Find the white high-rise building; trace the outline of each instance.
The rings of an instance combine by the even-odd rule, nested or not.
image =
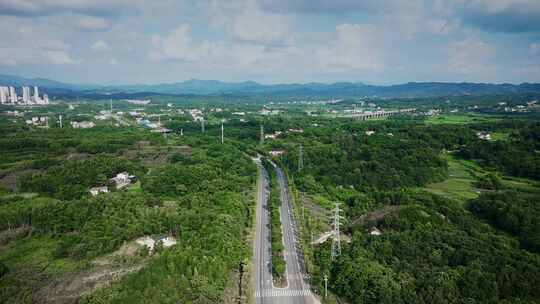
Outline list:
[[[36,104],[40,104],[40,99],[39,95],[38,88],[37,86],[34,86],[34,101]]]
[[[10,99],[11,103],[16,104],[17,102],[17,95],[14,87],[9,87]]]
[[[22,100],[24,104],[29,104],[31,103],[30,94],[30,88],[26,86],[23,86],[22,89]]]
[[[9,99],[9,88],[4,86],[1,86],[0,89],[0,102],[1,104],[5,104],[8,103]]]
[[[47,94],[44,94],[43,97],[43,104],[48,105],[49,103],[49,99]]]

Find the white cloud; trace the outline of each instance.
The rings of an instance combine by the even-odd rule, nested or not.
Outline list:
[[[223,2],[213,1],[205,8],[209,13],[208,17],[212,25],[217,29],[225,29],[232,38],[241,41],[267,45],[279,45],[292,43],[293,39],[294,16],[290,15],[270,12],[262,10],[257,2],[253,0],[241,0],[239,1]]]
[[[275,82],[286,81],[315,81],[354,80],[392,83],[411,80],[469,80],[482,81],[507,77],[511,67],[533,65],[540,54],[540,43],[533,34],[514,39],[509,36],[496,36],[471,21],[476,17],[510,11],[514,15],[520,1],[530,6],[539,1],[421,0],[402,1],[398,0],[364,1],[350,0],[305,0],[281,1],[251,0],[211,0],[195,1],[177,0],[145,1],[144,10],[135,9],[141,14],[124,13],[131,6],[138,6],[139,0],[0,0],[0,37],[9,43],[0,46],[0,63],[5,71],[29,75],[48,71],[57,78],[99,81],[117,78],[119,82],[144,80],[150,82],[192,77],[230,79],[249,79]],[[74,64],[80,65],[87,73],[77,74],[69,66],[43,70],[42,64]],[[112,72],[103,78],[99,64],[108,66]],[[472,38],[461,40],[465,37],[482,37],[479,42]],[[521,79],[527,79],[527,71],[523,70]],[[535,81],[535,75],[531,71],[529,79]],[[500,48],[496,53],[490,42]],[[508,18],[496,18],[507,24]],[[530,23],[532,19],[522,18],[524,23]],[[116,62],[122,69],[112,68]]]
[[[460,19],[466,24],[473,26],[487,32],[504,32],[508,33],[531,32],[539,33],[540,29],[540,1],[536,0],[447,0],[442,4],[443,0],[439,0],[437,7],[443,7],[447,14]]]
[[[481,75],[493,70],[494,66],[489,64],[490,59],[495,55],[496,51],[494,47],[488,43],[476,38],[469,37],[463,40],[450,43],[446,51],[449,56],[448,69],[451,72],[464,75]]]
[[[100,51],[105,51],[110,49],[109,45],[104,41],[102,40],[98,40],[91,45],[91,49],[95,51],[102,52]]]
[[[370,25],[347,24],[343,24],[336,27],[335,40],[328,43],[329,47],[320,49],[317,53],[316,58],[322,68],[333,70],[337,69],[342,70],[379,71],[384,68],[383,55],[383,43],[380,34],[374,26]]]
[[[447,35],[452,33],[458,30],[460,26],[459,21],[454,19],[441,19],[431,18],[433,19],[425,18],[425,28],[431,33],[437,35]]]
[[[5,65],[36,65],[41,64],[62,65],[75,63],[75,61],[67,51],[59,50],[32,48],[26,48],[26,49],[15,47],[0,48],[0,58],[3,58],[2,63]]]
[[[366,12],[372,14],[376,14],[382,11],[389,11],[393,13],[405,10],[413,10],[424,4],[424,1],[420,0],[409,0],[405,1],[401,0],[364,1],[354,0],[300,0],[286,1],[264,0],[260,0],[262,7],[270,11],[303,13],[332,14],[345,14],[353,12]]]
[[[527,11],[540,12],[540,3],[536,0],[476,0],[468,1],[458,0],[457,3],[461,4],[468,9],[479,11],[488,14],[494,14],[509,10]]]
[[[4,19],[0,18],[0,36],[11,43],[0,45],[0,52],[1,64],[5,66],[8,65],[12,66],[27,65],[54,64],[54,65],[71,64],[76,62],[71,55],[71,45],[59,39],[48,36],[48,28],[40,26],[34,26],[25,22],[18,22],[15,20]],[[14,30],[9,26],[11,25],[17,30]]]
[[[138,0],[117,0],[113,1],[107,0],[2,0],[0,3],[0,14],[22,16],[38,16],[60,14],[68,12],[73,14],[73,12],[88,15],[101,16],[110,15],[116,15],[122,12],[131,12],[139,10],[142,1]]]
[[[0,66],[16,66],[17,64],[16,60],[15,60],[12,58],[0,58]],[[1,48],[0,50],[0,54],[2,52]]]
[[[154,46],[154,50],[150,55],[151,58],[157,60],[168,59],[172,59],[190,61],[196,61],[203,57],[207,57],[210,50],[210,44],[207,40],[199,43],[194,43],[190,35],[191,27],[187,24],[182,24],[171,32],[169,35],[164,38],[156,35],[152,39],[152,43]]]
[[[49,50],[44,52],[44,55],[47,60],[46,62],[50,64],[55,64],[60,65],[67,64],[71,64],[75,63],[75,62],[68,53],[64,51],[53,50]]]
[[[156,61],[171,60],[195,63],[199,69],[216,68],[221,68],[225,67],[247,71],[248,69],[267,70],[274,70],[278,68],[289,68],[293,66],[294,58],[302,57],[303,51],[295,47],[270,47],[258,44],[247,43],[236,41],[211,41],[205,40],[195,42],[191,35],[191,28],[188,24],[183,24],[164,37],[156,36],[152,38],[153,49],[149,54],[150,59]]]
[[[529,53],[532,55],[539,55],[540,53],[540,43],[534,42],[536,43],[530,43],[529,46]]]
[[[75,19],[75,24],[79,29],[87,31],[99,31],[108,29],[111,27],[111,23],[107,20],[103,18],[91,16],[80,16]]]
[[[270,13],[266,13],[254,6],[248,6],[242,13],[234,17],[231,26],[231,30],[234,37],[240,40],[265,44],[284,43],[290,43],[292,39],[292,18],[284,15]]]

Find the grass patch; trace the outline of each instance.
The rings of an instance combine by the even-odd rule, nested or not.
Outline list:
[[[327,209],[331,209],[333,206],[333,202],[324,196],[320,195],[313,195],[312,198],[313,202],[317,205],[323,208]]]
[[[510,134],[509,133],[499,132],[494,132],[490,134],[492,135],[491,136],[492,140],[497,141],[505,141],[509,138]]]
[[[492,116],[487,115],[471,114],[441,114],[443,115],[433,116],[426,119],[425,122],[429,124],[464,124],[473,123],[488,122],[492,122],[500,120],[499,118]]]
[[[129,186],[127,189],[130,192],[138,193],[142,193],[141,183],[139,179],[137,182]]]
[[[476,198],[479,194],[474,185],[477,176],[485,175],[489,172],[474,162],[468,160],[458,159],[450,155],[444,156],[448,163],[448,169],[449,177],[445,180],[441,182],[429,184],[423,188],[429,192],[443,196],[447,198],[463,202],[467,200]],[[540,189],[540,183],[527,179],[508,176],[501,176],[501,182],[504,188],[509,189],[515,189],[527,191],[534,191]]]
[[[446,156],[446,160],[448,161],[448,168],[449,178],[441,182],[429,184],[424,189],[429,192],[443,196],[447,198],[463,202],[469,199],[477,198],[478,194],[473,188],[473,184],[475,180],[473,172],[477,173],[481,170],[477,165],[470,161],[463,160],[459,160],[451,156]]]
[[[48,236],[34,236],[15,241],[6,248],[4,248],[0,254],[0,258],[10,269],[14,269],[22,267],[33,267],[44,270],[42,272],[51,274],[67,272],[76,270],[81,268],[87,263],[84,261],[78,261],[67,258],[57,259],[54,258],[54,252],[56,249],[58,241]]]
[[[502,180],[503,186],[507,188],[520,190],[523,191],[536,191],[540,188],[540,184],[538,182],[524,178],[512,177],[505,176]]]

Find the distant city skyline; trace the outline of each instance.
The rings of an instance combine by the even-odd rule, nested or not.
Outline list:
[[[0,33],[3,43],[0,47],[0,73],[31,77],[42,77],[70,83],[91,84],[147,84],[168,83],[193,79],[212,79],[230,82],[251,80],[266,84],[346,81],[373,84],[392,84],[417,81],[515,83],[540,81],[540,0],[461,0],[409,1],[301,0],[285,1],[251,0],[214,1],[72,0],[8,0],[0,2]],[[31,99],[29,91],[21,91],[22,98]]]
[[[39,90],[38,86],[33,86],[33,95],[30,95],[30,87],[26,86],[21,86],[20,91],[21,95],[19,96],[15,87],[11,86],[3,86],[0,82],[0,105],[49,105],[49,98],[47,94],[43,94],[43,98],[39,96]]]

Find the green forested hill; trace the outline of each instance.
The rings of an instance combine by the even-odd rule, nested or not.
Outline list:
[[[72,302],[77,300],[84,303],[159,303],[196,302],[215,303],[221,301],[225,288],[235,283],[232,274],[239,272],[249,260],[250,250],[245,238],[252,221],[253,191],[256,174],[256,167],[249,158],[233,145],[217,145],[202,141],[181,143],[192,146],[180,155],[174,147],[167,148],[161,139],[156,138],[145,144],[156,144],[141,150],[135,139],[128,140],[122,139],[125,132],[102,128],[103,136],[73,137],[78,132],[39,131],[39,138],[31,133],[25,138],[17,134],[12,134],[3,140],[9,143],[0,148],[14,156],[3,160],[7,172],[27,172],[18,176],[18,192],[3,191],[0,196],[0,258],[1,262],[0,303],[33,303],[44,297],[52,302],[59,300]],[[88,192],[89,187],[109,184],[108,179],[121,171],[127,171],[136,176],[137,183],[126,190],[112,191],[92,198]],[[52,148],[58,136],[78,147],[81,141],[93,146],[108,145],[104,140],[121,143],[118,147],[105,153],[86,151],[78,157],[65,160],[66,152],[76,152],[67,147]],[[176,238],[177,244],[170,248],[157,247],[150,258],[147,251],[134,245],[134,239],[146,235],[168,235]],[[126,273],[122,280],[89,295],[90,282],[101,279],[92,284],[110,284],[113,273]],[[166,161],[144,166],[143,159],[157,155]],[[142,131],[138,131],[140,140],[152,136]],[[85,133],[99,134],[98,130],[93,130]],[[35,149],[41,149],[41,153],[32,154]],[[37,140],[41,141],[38,146],[31,143]]]
[[[539,158],[536,152],[538,131],[535,123],[522,124],[494,123],[451,125],[427,125],[403,121],[399,122],[386,122],[335,124],[296,136],[289,147],[296,147],[295,142],[302,142],[304,151],[304,168],[298,173],[298,149],[279,159],[287,168],[301,194],[297,198],[304,202],[307,215],[304,219],[304,247],[308,252],[308,259],[312,261],[312,283],[324,292],[324,275],[329,276],[329,288],[333,295],[324,301],[335,303],[335,296],[349,303],[537,303],[540,297],[537,287],[540,283],[540,256],[537,251],[540,195],[534,181],[514,181],[510,175],[501,179],[501,174],[511,174],[535,178],[534,173]],[[333,202],[342,202],[345,216],[342,221],[343,240],[350,238],[352,242],[342,241],[342,255],[333,262],[330,258],[330,241],[312,248],[309,234],[325,232],[318,229],[331,220],[320,216],[321,212],[310,205],[316,203],[325,208],[331,208]],[[447,169],[448,160],[464,164],[458,168],[467,174],[469,195],[457,196],[424,192],[421,187],[438,182],[456,179],[456,168]],[[485,129],[488,124],[491,131],[501,130],[515,134],[503,141],[490,142],[477,139],[474,132],[479,129]],[[368,232],[375,226],[382,234],[374,236]],[[453,187],[453,183],[446,183],[446,187]],[[522,162],[519,168],[513,165]]]

